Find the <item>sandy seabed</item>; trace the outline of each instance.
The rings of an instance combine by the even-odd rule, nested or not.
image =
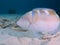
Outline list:
[[[20,27],[16,26],[15,22],[16,23],[16,20],[18,20],[19,16],[16,16],[14,15],[14,16],[11,15],[11,16],[8,15],[8,16],[3,15],[3,16],[0,16],[0,45],[60,45],[60,31],[58,32],[54,36],[51,36],[51,38],[50,39],[39,39],[39,38],[37,38],[37,37],[33,36],[33,33],[25,30],[22,31],[22,29]],[[4,24],[2,25],[2,20],[3,20],[3,18],[5,19],[4,21],[5,21],[6,23],[3,22]],[[9,21],[6,21],[7,18]],[[9,21],[11,21],[9,22]],[[18,17],[18,18],[17,17]],[[39,36],[38,36],[39,37]]]

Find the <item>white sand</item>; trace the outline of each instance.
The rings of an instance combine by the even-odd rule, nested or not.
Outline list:
[[[34,36],[34,33],[30,32],[31,31],[23,32],[20,31],[16,30],[18,31],[11,29],[11,25],[10,27],[8,27],[4,29],[0,28],[0,45],[59,45],[60,43],[59,38],[60,40],[60,35],[54,38],[53,37],[50,41],[46,40],[42,40],[41,38],[41,40],[37,38],[41,35],[36,36],[38,37]],[[10,19],[14,18],[12,19],[15,20],[16,20],[15,17],[17,16],[12,17],[11,15]],[[9,19],[8,17],[4,16],[2,17],[6,18],[5,17]],[[60,32],[58,33],[60,34]]]

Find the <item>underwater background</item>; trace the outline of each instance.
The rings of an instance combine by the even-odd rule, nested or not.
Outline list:
[[[10,13],[19,14],[24,14],[24,13],[29,11],[33,9],[34,8],[50,8],[55,9],[58,14],[59,14],[60,10],[60,0],[0,0],[0,14],[12,14]]]
[[[20,18],[20,16],[22,16],[24,14],[29,11],[35,8],[51,8],[57,11],[56,12],[60,15],[60,0],[0,0],[0,22],[2,23],[0,25],[2,24],[3,21],[4,21],[4,18],[5,20],[9,20],[10,22],[6,23],[5,25],[11,25],[9,23],[14,23],[13,25],[15,25],[17,21]],[[9,35],[11,32],[14,32],[14,31],[12,31],[11,29],[8,29],[8,31],[7,30],[5,30],[5,27],[4,30],[5,30],[5,32],[3,31],[2,32],[4,32],[4,33],[7,32],[7,33],[10,32]],[[3,20],[2,22],[1,20]],[[8,28],[7,26],[6,28]],[[14,26],[11,26],[14,27]],[[5,22],[4,23],[5,23]],[[3,25],[4,26],[4,25]],[[3,27],[2,27],[3,28]],[[0,32],[1,32],[1,31]],[[11,31],[11,32],[10,31]],[[15,33],[14,33],[15,34]],[[17,33],[16,33],[17,34]],[[20,35],[20,34],[19,35]]]
[[[24,40],[22,37],[29,37],[29,38],[27,38],[29,41],[30,39],[29,39],[31,37],[31,38],[34,38],[36,37],[39,38],[39,37],[42,37],[42,35],[39,36],[39,35],[36,35],[37,34],[30,31],[25,31],[21,29],[21,28],[16,25],[17,20],[20,19],[20,16],[22,16],[24,14],[29,11],[35,8],[51,8],[55,10],[59,14],[60,17],[60,0],[0,0],[0,45],[18,45],[18,43],[17,42],[19,42],[20,43],[19,38],[21,40],[20,38],[22,38]],[[46,45],[49,41],[47,41],[45,42],[45,41],[43,41],[41,42],[41,45]],[[34,42],[34,40],[32,39],[31,40],[33,40],[33,41],[30,41],[33,42],[32,45],[33,45],[33,43],[35,44],[37,42],[37,45],[38,45],[38,41],[41,41],[37,39],[38,41]],[[58,30],[60,31],[60,28]],[[28,41],[25,41],[25,42],[28,42]],[[17,39],[17,41],[16,40]],[[60,27],[60,26],[59,27]],[[12,38],[12,39],[11,38]],[[7,41],[6,41],[7,40]],[[13,40],[13,41],[12,40]],[[23,42],[23,41],[22,41]],[[54,42],[54,41],[53,42]],[[39,42],[40,43],[40,42]],[[19,44],[20,45],[20,44]],[[21,44],[22,45],[22,44]],[[25,45],[25,44],[24,45]],[[39,45],[40,45],[40,44]]]

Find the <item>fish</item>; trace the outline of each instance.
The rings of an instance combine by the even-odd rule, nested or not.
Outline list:
[[[52,34],[58,31],[59,23],[60,22],[59,17],[55,10],[50,8],[34,8],[36,9],[32,9],[32,10],[27,12],[22,16],[21,17],[17,22],[17,25],[26,30],[28,30],[31,31],[29,30],[37,32],[42,32],[44,34]]]

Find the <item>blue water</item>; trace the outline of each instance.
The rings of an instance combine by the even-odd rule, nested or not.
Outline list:
[[[48,8],[52,8],[56,10],[58,13],[60,10],[60,0],[0,0],[0,14],[8,14],[8,10],[12,9],[17,11],[15,12],[18,14],[24,13],[33,9],[34,8],[43,8],[41,7]]]

